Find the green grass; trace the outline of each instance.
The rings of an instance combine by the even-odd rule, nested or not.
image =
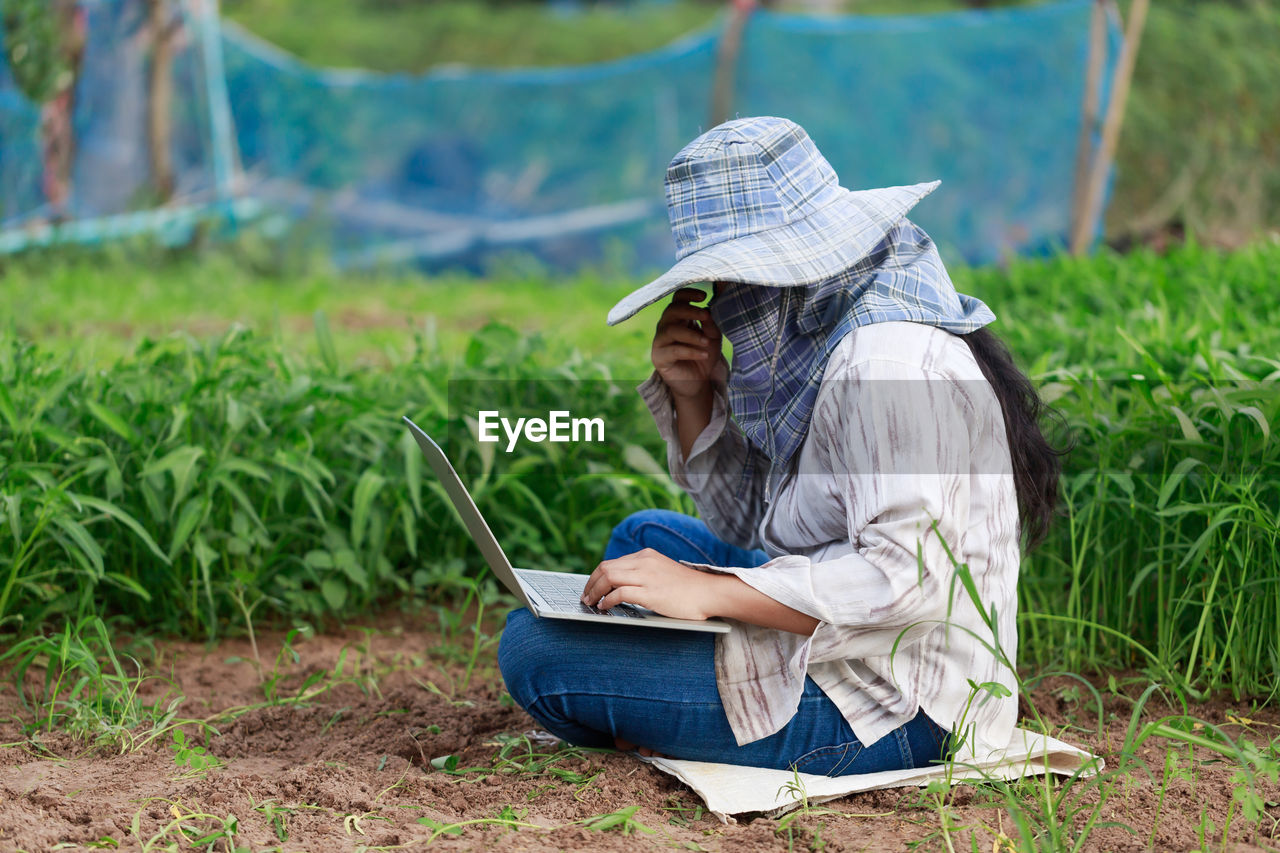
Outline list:
[[[573,349],[645,371],[652,311],[627,325],[611,329],[604,324],[608,308],[635,286],[630,278],[590,269],[567,277],[524,267],[485,281],[458,273],[423,277],[407,273],[341,272],[317,257],[280,259],[264,246],[243,242],[218,252],[169,254],[135,246],[115,246],[102,251],[57,250],[1,260],[0,312],[18,337],[39,342],[50,354],[73,354],[77,363],[105,366],[130,353],[140,341],[184,332],[198,338],[220,336],[238,324],[302,356],[319,356],[313,316],[322,309],[328,316],[337,355],[345,363],[384,365],[411,355],[415,333],[449,359],[462,355],[473,333],[495,317],[521,332],[546,332],[548,347],[562,353]]]
[[[366,68],[383,72],[420,71],[443,65],[498,67],[573,65],[611,60],[658,48],[683,35],[711,24],[726,6],[716,0],[670,0],[663,2],[582,3],[578,10],[560,11],[550,3],[504,0],[434,0],[425,3],[400,0],[225,0],[221,6],[225,17],[314,65]],[[924,14],[957,10],[974,4],[958,0],[844,0],[843,11],[862,14]],[[1037,0],[993,0],[988,7],[1030,5]],[[799,5],[782,2],[777,8],[788,11]]]
[[[76,622],[66,621],[60,630],[47,636],[34,634],[8,646],[0,655],[0,663],[8,668],[17,686],[19,700],[32,719],[25,732],[37,742],[41,734],[64,731],[93,745],[122,754],[134,751],[154,740],[172,734],[193,720],[179,718],[177,712],[183,700],[171,683],[158,700],[147,702],[139,697],[145,684],[155,678],[144,675],[144,667],[132,656],[117,651],[111,629],[96,615]],[[37,686],[27,682],[27,671],[43,672],[43,682]]]
[[[656,48],[692,30],[709,25],[721,8],[718,3],[687,0],[622,9],[596,6],[577,14],[559,14],[543,3],[480,3],[461,0],[433,0],[429,2],[397,2],[389,0],[229,0],[222,5],[225,15],[255,33],[314,64],[360,67],[383,71],[418,71],[437,66],[461,63],[503,67],[578,64],[611,60]]]

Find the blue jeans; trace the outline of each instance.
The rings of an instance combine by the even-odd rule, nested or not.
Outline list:
[[[842,715],[811,678],[806,678],[797,714],[777,733],[742,746],[737,745],[719,696],[714,669],[713,634],[538,618],[522,607],[510,613],[499,647],[499,664],[509,692],[519,705],[552,734],[581,747],[613,747],[616,736],[669,757],[789,770],[834,776],[925,766],[942,759],[948,734],[921,710],[914,719],[872,744],[861,744]],[[606,550],[606,559],[653,547],[670,558],[727,566],[759,565],[768,560],[764,552],[741,549],[717,539],[700,520],[669,511],[647,510],[633,514],[616,527]]]

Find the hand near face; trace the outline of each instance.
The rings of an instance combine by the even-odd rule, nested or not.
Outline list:
[[[658,322],[651,351],[651,359],[655,368],[673,394],[680,397],[695,397],[703,394],[711,381],[725,381],[729,368],[721,352],[722,337],[707,308],[693,305],[705,297],[701,291],[693,288],[683,288],[674,294],[672,303],[665,309]]]

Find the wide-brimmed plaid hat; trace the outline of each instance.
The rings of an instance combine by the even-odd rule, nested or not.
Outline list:
[[[677,262],[667,273],[623,298],[609,311],[608,324],[615,325],[684,286],[696,283],[724,281],[788,287],[819,283],[853,266],[873,250],[918,201],[937,187],[939,182],[857,191],[839,186],[837,175],[800,126],[784,118],[753,117],[726,122],[698,137],[677,154],[668,167],[665,182],[668,211],[677,249]]]

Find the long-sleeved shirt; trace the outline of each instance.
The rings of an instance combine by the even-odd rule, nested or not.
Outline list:
[[[999,403],[963,339],[934,327],[904,321],[859,326],[842,339],[830,358],[805,442],[788,470],[771,472],[767,458],[756,458],[751,478],[742,477],[749,453],[762,457],[730,419],[724,389],[718,386],[710,422],[683,459],[670,392],[656,373],[638,388],[668,445],[668,466],[674,481],[688,492],[711,531],[732,545],[763,549],[772,559],[758,567],[697,567],[731,573],[767,596],[820,621],[812,637],[739,622],[716,640],[715,665],[719,692],[737,741],[742,745],[777,732],[794,716],[807,673],[837,706],[861,742],[871,744],[923,710],[940,725],[968,736],[965,753],[1006,745],[1016,723],[1016,591],[1020,554],[1017,502],[1010,453]]]

